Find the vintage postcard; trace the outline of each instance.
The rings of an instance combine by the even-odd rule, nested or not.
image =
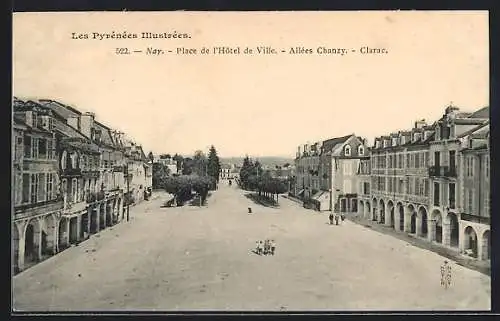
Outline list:
[[[200,311],[366,312],[375,311],[489,311],[491,307],[489,40],[488,11],[185,12],[81,12],[13,13],[12,186],[12,308],[13,312]]]

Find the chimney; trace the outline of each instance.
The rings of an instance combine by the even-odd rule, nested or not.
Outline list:
[[[80,117],[80,128],[79,130],[86,136],[92,139],[91,134],[92,129],[94,126],[95,114],[90,112],[84,112]]]
[[[422,120],[417,120],[415,123],[414,129],[418,129],[422,128],[428,124],[426,123],[425,119],[420,119]]]

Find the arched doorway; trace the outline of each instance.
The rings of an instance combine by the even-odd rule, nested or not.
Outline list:
[[[108,201],[105,203],[106,209],[106,225],[108,226],[112,226],[113,224],[113,218],[112,205],[111,205],[113,201],[111,200],[112,201]]]
[[[56,234],[56,220],[53,214],[49,214],[44,219],[44,228],[42,232],[42,254],[49,256],[54,254],[56,249],[56,241],[57,243]]]
[[[464,249],[467,255],[477,258],[478,254],[477,234],[471,226],[467,226],[465,229],[464,236]]]
[[[411,234],[416,234],[416,212],[414,206],[411,204],[410,203],[407,207],[407,213],[404,215],[406,215],[405,220],[407,223],[408,224],[407,229]]]
[[[373,221],[377,221],[378,220],[377,209],[377,200],[375,197],[372,202],[372,219]]]
[[[365,218],[369,219],[370,217],[371,210],[370,208],[370,204],[368,200],[365,204],[365,211],[366,215]]]
[[[483,233],[482,242],[482,260],[490,260],[491,256],[491,248],[490,243],[491,245],[490,235],[490,231],[488,230]]]
[[[12,260],[13,265],[14,273],[18,273],[19,271],[19,241],[20,237],[19,236],[19,231],[16,223],[13,223],[12,228],[12,246],[13,262]]]
[[[387,205],[389,212],[389,217],[390,221],[389,222],[391,227],[394,228],[395,228],[394,211],[394,205],[392,201],[389,201],[387,204]]]
[[[106,220],[105,213],[105,206],[104,204],[100,204],[99,207],[100,207],[99,214],[99,226],[101,230],[105,228],[105,218]]]
[[[434,230],[433,232],[432,239],[438,243],[442,243],[443,239],[443,223],[442,216],[439,210],[434,210],[432,213],[432,219],[434,226]]]
[[[383,200],[380,200],[380,223],[384,224],[385,222],[385,204]]]
[[[358,211],[359,209],[358,213],[358,215],[360,210],[362,215],[363,214],[364,217],[364,209],[365,211],[364,201],[360,200],[359,202]]]
[[[405,222],[404,213],[404,208],[402,204],[401,203],[397,203],[397,205],[399,216],[399,229],[400,231],[404,231]]]
[[[93,234],[97,232],[98,230],[98,217],[99,215],[97,205],[93,205],[95,206],[91,209],[90,216],[91,223],[90,221],[90,234]]]
[[[421,223],[420,232],[421,232],[420,236],[425,237],[427,237],[428,233],[428,223],[427,210],[423,206],[419,208],[419,216]]]
[[[33,263],[39,261],[39,248],[41,244],[39,244],[40,226],[39,221],[35,219],[30,221],[29,221],[26,227],[25,234],[25,249],[24,256],[25,256],[24,260],[25,264]]]
[[[68,236],[67,223],[67,219],[66,217],[62,217],[59,223],[58,232],[58,236],[59,250],[62,250],[68,247]]]
[[[459,243],[459,225],[457,215],[454,213],[448,213],[447,217],[448,219],[449,225],[450,245],[452,247],[458,247]]]

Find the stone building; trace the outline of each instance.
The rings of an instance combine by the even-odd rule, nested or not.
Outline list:
[[[360,160],[357,174],[358,176],[358,198],[359,202],[358,207],[358,214],[366,218],[371,218],[371,187],[371,161],[369,157]],[[367,150],[368,155],[370,154],[370,150],[368,147]]]
[[[464,179],[467,180],[467,176],[461,176],[457,163],[464,157],[461,153],[461,141],[477,128],[483,127],[488,121],[489,116],[485,108],[473,113],[460,112],[459,108],[450,105],[446,108],[445,113],[434,125],[435,136],[430,145],[430,151],[429,174],[431,182],[432,198],[430,204],[431,219],[429,240],[437,242],[449,247],[458,248],[461,237],[459,236],[460,206]]]
[[[12,153],[13,157],[12,198],[13,207],[12,242],[13,264],[14,274],[57,252],[57,224],[63,210],[63,199],[59,189],[59,173],[54,126],[54,114],[31,101],[26,102],[15,99],[13,105],[13,132]]]
[[[429,144],[434,135],[433,128],[423,120],[418,120],[411,130],[394,133],[376,138],[371,153],[371,166],[372,219],[393,228],[397,231],[403,231],[425,238],[428,234],[429,182],[428,169],[429,153]]]
[[[25,101],[14,98],[13,107],[13,170],[12,198],[14,204],[12,234],[14,272],[18,272],[71,245],[83,241],[93,234],[124,219],[124,195],[128,160],[122,135],[95,120],[93,113],[83,113],[72,107],[53,100]],[[141,174],[136,177],[133,186],[142,185],[144,190],[150,190],[152,183],[152,170],[145,160],[145,156],[140,146],[132,152],[132,163],[139,154]],[[139,193],[139,199],[144,199],[144,193]]]
[[[365,140],[353,134],[345,136],[334,138],[312,144],[307,144],[299,146],[295,163],[295,169],[294,188],[295,195],[311,202],[316,209],[320,211],[331,210],[330,197],[333,195],[334,208],[341,212],[357,212],[358,204],[358,188],[359,184],[358,177],[359,168],[361,160],[367,160],[369,157]]]
[[[458,226],[459,236],[459,243],[458,245],[460,252],[481,260],[490,260],[491,256],[491,241],[490,222],[491,212],[490,177],[489,122],[476,127],[463,135],[462,134],[460,156],[458,163],[459,189],[461,195],[460,202],[458,207],[460,220]]]

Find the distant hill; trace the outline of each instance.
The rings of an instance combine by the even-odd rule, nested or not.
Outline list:
[[[292,164],[294,163],[294,159],[290,158],[282,157],[271,156],[259,157],[255,157],[249,156],[253,161],[258,160],[261,164],[265,166],[274,167],[277,165],[282,166],[287,163]],[[221,164],[222,163],[240,165],[242,164],[245,157],[220,157]]]

